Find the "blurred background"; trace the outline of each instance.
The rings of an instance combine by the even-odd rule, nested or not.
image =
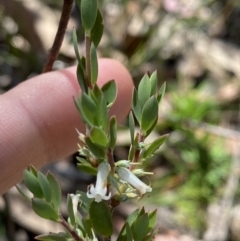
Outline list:
[[[151,182],[154,191],[138,202],[132,202],[121,205],[113,215],[117,233],[120,229],[126,216],[138,206],[146,205],[149,210],[158,208],[158,222],[159,232],[155,241],[192,241],[196,240],[213,241],[240,241],[240,188],[239,184],[240,162],[240,0],[235,0],[100,0],[105,29],[98,51],[99,57],[108,57],[117,59],[126,65],[130,71],[137,86],[144,73],[158,70],[159,86],[166,80],[167,90],[160,107],[158,124],[156,129],[149,139],[167,133],[171,135],[156,155],[147,164],[146,169],[155,172],[146,182]],[[0,0],[0,95],[21,82],[41,73],[48,51],[52,44],[57,28],[63,1],[53,0]],[[14,188],[0,198],[0,241],[32,241],[35,235],[60,230],[57,225],[37,217]],[[43,171],[51,170],[61,183],[64,193],[73,192],[77,189],[84,190],[93,181],[92,177],[79,172],[76,167],[75,157],[71,156],[56,163],[44,167]],[[72,27],[77,28],[80,53],[84,53],[83,31],[80,27],[80,18],[78,9],[74,7],[58,60],[54,64],[54,69],[59,69],[76,64],[71,36]],[[123,123],[119,130],[118,146],[115,151],[116,160],[126,159],[130,142],[130,136],[127,125]],[[66,215],[66,210],[63,199],[62,213]]]

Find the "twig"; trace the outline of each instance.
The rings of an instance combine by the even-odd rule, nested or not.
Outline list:
[[[139,158],[140,154],[140,150],[141,149],[137,148],[134,154],[134,158],[133,161],[134,163],[138,163]],[[144,137],[141,133],[137,133],[138,137],[138,144],[144,141]],[[131,167],[130,165],[130,170],[132,170],[136,167],[133,165]]]
[[[47,61],[44,67],[43,72],[44,73],[51,71],[54,61],[57,59],[64,37],[67,26],[70,16],[72,8],[73,2],[73,0],[64,0],[61,16],[59,23],[58,29],[56,35],[51,49],[49,53]]]
[[[107,152],[108,161],[111,167],[111,171],[114,175],[115,171],[115,166],[114,162],[113,153],[112,149],[109,148]]]
[[[74,231],[62,216],[61,218],[61,222],[60,222],[68,231],[76,241],[83,241],[83,239],[81,239],[78,235],[75,230]]]

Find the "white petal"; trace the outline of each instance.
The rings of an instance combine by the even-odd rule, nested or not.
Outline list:
[[[117,168],[117,172],[120,178],[121,179],[127,182],[134,187],[139,190],[141,194],[145,194],[147,192],[151,192],[152,190],[152,188],[144,183],[137,177],[128,169],[127,168],[119,167],[121,168]]]

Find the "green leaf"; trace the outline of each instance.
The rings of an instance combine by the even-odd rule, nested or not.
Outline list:
[[[106,237],[111,236],[113,232],[113,228],[112,224],[111,215],[109,208],[106,203],[102,201],[98,203],[99,202],[92,201],[90,205],[89,213],[91,221],[95,231],[101,235],[106,236]]]
[[[132,226],[133,222],[137,219],[139,213],[139,209],[137,209],[133,211],[128,217],[126,221],[128,223],[130,224],[128,225]]]
[[[126,241],[126,231],[127,221],[122,228],[116,241]]]
[[[150,232],[154,227],[156,223],[157,219],[157,210],[155,210],[153,211],[148,214],[149,222],[149,227],[148,232]]]
[[[79,98],[79,106],[83,120],[89,125],[91,126],[98,125],[99,119],[98,121],[97,111],[98,111],[97,107],[95,103],[89,96],[84,93],[82,93],[82,94]]]
[[[39,183],[38,179],[34,174],[27,170],[24,170],[23,176],[25,177],[23,178],[26,186],[29,190],[30,191],[32,192],[34,196],[39,198],[43,198],[43,192]]]
[[[80,63],[80,61],[77,66],[77,71],[76,71],[78,82],[81,88],[82,92],[86,93],[88,92],[87,87],[87,85],[85,75],[85,71]]]
[[[51,201],[53,205],[56,210],[59,210],[61,202],[62,196],[61,188],[59,184],[55,178],[52,174],[53,173],[48,172],[47,174],[47,178],[49,182],[52,194],[52,196]]]
[[[48,181],[48,180],[45,175],[44,175],[40,172],[38,172],[38,180],[40,185],[43,192],[44,197],[47,202],[51,202],[51,194],[52,196],[51,191],[50,185]]]
[[[83,29],[84,27],[85,31],[90,31],[94,26],[97,16],[97,12],[98,8],[97,4],[97,0],[81,0],[81,9],[80,7],[82,21]]]
[[[98,75],[98,62],[96,50],[94,44],[91,44],[90,54],[90,58],[91,74],[91,83],[94,85],[96,83]]]
[[[89,217],[86,217],[86,218],[82,220],[82,223],[85,231],[89,238],[90,237],[92,236],[92,225],[91,221]]]
[[[27,168],[27,170],[31,172],[35,177],[38,177],[38,172],[36,168],[32,165],[29,165]]]
[[[158,138],[151,143],[146,149],[143,154],[143,158],[147,158],[154,154],[156,150],[158,150],[160,147],[165,141],[168,137],[169,135],[167,134],[165,135],[163,135]]]
[[[103,19],[99,10],[98,11],[97,16],[94,26],[91,31],[91,39],[95,46],[96,47],[97,47],[102,37],[103,33],[104,26],[103,25]]]
[[[142,115],[141,112],[141,107],[138,99],[138,95],[136,90],[134,87],[132,97],[132,106],[133,112],[139,124],[140,124],[141,116]]]
[[[103,92],[108,104],[108,106],[110,106],[115,102],[117,94],[117,89],[116,82],[113,80],[110,81],[103,85],[101,89],[102,91]]]
[[[103,94],[102,99],[99,108],[99,112],[98,112],[100,117],[101,123],[101,128],[105,131],[107,131],[109,119],[108,109],[107,106],[107,102],[105,97]]]
[[[105,157],[105,150],[102,148],[98,146],[91,141],[90,137],[86,137],[85,140],[86,144],[91,152],[94,156],[101,159]]]
[[[80,62],[81,62],[81,60],[80,55],[78,49],[78,43],[76,31],[77,30],[73,29],[72,36],[74,48],[75,54],[77,58],[77,61]]]
[[[127,237],[126,241],[133,241],[133,237],[131,229],[128,223],[126,223],[126,235]]]
[[[44,200],[39,199],[37,198],[33,198],[32,201],[32,207],[36,214],[45,219],[51,220],[54,221],[59,221],[59,217],[58,212],[54,209],[52,205],[48,203]]]
[[[132,226],[132,230],[134,239],[134,241],[142,241],[142,240],[148,233],[149,220],[148,217],[147,212],[136,219]]]
[[[39,235],[35,237],[36,240],[45,241],[65,241],[69,240],[70,237],[69,236],[67,233],[62,233],[62,232],[60,233],[51,233],[47,234]]]
[[[158,80],[157,71],[154,71],[151,76],[150,78],[151,86],[151,95],[154,95],[157,91]]]
[[[129,160],[133,161],[134,157],[134,156],[136,149],[134,145],[131,145],[129,150],[128,159]]]
[[[138,100],[141,107],[141,110],[145,104],[150,97],[151,95],[151,83],[149,78],[147,74],[145,74],[141,80],[138,87]]]
[[[104,148],[108,148],[107,147],[109,143],[109,142],[108,138],[106,134],[103,130],[98,127],[93,127],[90,131],[89,136],[92,142],[93,143],[98,145]]]
[[[158,121],[158,118],[156,118],[155,122],[153,124],[150,129],[146,132],[145,137],[146,137],[150,134],[151,134],[155,127]]]
[[[75,224],[75,218],[73,208],[72,198],[71,198],[70,194],[68,194],[67,199],[67,207],[68,213],[72,227],[73,226],[74,228]]]
[[[133,143],[130,147],[128,158],[128,160],[129,160],[133,161],[136,149],[138,148],[139,137],[139,133],[137,133],[134,139],[134,142]]]
[[[77,166],[79,169],[80,170],[88,174],[93,175],[97,175],[97,169],[89,165],[83,164],[77,164]]]
[[[92,92],[91,90],[90,94],[91,92],[92,100],[93,98],[97,106],[98,105],[101,103],[103,94],[101,90],[96,83],[93,87]]]
[[[132,110],[129,114],[129,126],[131,139],[131,143],[135,142],[134,141],[135,127],[134,116],[133,118]]]
[[[152,127],[158,117],[158,104],[157,100],[155,96],[151,96],[146,103],[143,108],[141,122],[141,130],[145,133]]]
[[[138,217],[138,218],[144,214],[145,214],[145,209],[146,208],[142,207],[139,212]]]
[[[16,188],[23,198],[24,198],[29,202],[31,202],[31,198],[29,198],[27,194],[17,185],[15,186]]]
[[[158,103],[160,104],[163,97],[165,93],[166,87],[166,82],[164,82],[164,83],[161,87],[158,94],[157,99]]]
[[[110,118],[109,133],[109,146],[112,150],[114,148],[116,143],[117,137],[117,121],[115,116],[113,116]]]
[[[82,205],[81,203],[81,208],[85,214],[88,214],[89,212],[90,205],[92,201],[92,199],[89,199],[86,194],[86,192],[78,191],[77,190],[77,194],[81,194],[80,198]]]

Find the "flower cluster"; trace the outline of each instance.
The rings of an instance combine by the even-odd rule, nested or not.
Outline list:
[[[109,200],[111,196],[112,196],[116,193],[114,191],[110,192],[108,192],[107,184],[107,180],[111,169],[109,164],[105,161],[98,166],[96,185],[91,185],[87,193],[87,197],[90,198],[94,198],[96,202],[100,202],[103,200]],[[126,167],[117,167],[116,170],[119,180],[120,183],[126,183],[128,184],[135,189],[138,190],[142,197],[146,192],[151,192],[152,188],[143,182],[132,172]],[[113,190],[117,189],[113,187]]]

